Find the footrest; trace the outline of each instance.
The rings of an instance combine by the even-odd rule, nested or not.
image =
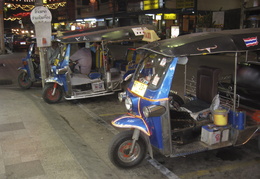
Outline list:
[[[188,112],[178,111],[172,110],[170,111],[171,121],[171,126],[172,130],[179,129],[187,128],[192,127],[195,125],[195,121],[194,120],[190,115]]]

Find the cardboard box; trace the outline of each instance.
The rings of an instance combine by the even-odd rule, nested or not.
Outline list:
[[[208,125],[206,126],[202,126],[201,137],[201,141],[205,142],[206,144],[211,145],[222,142],[228,141],[229,139],[229,128],[226,126],[221,126],[221,127],[214,125]]]

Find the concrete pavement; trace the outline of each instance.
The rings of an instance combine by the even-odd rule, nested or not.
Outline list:
[[[45,115],[39,109],[36,105],[28,96],[17,89],[17,83],[15,77],[17,73],[16,69],[21,65],[21,58],[24,54],[23,52],[19,55],[8,54],[8,55],[0,55],[0,179],[16,179],[25,178],[36,179],[47,178],[88,178],[87,175],[53,128],[48,122]]]
[[[0,120],[0,178],[44,178],[88,178],[77,161],[48,122],[46,118],[35,104],[23,94],[19,93],[15,90],[5,89],[0,89],[0,105],[1,103],[0,112],[1,115]]]
[[[121,170],[115,167],[109,160],[107,154],[107,148],[114,134],[103,125],[104,121],[99,120],[99,117],[92,114],[93,112],[84,105],[75,105],[65,102],[54,105],[50,105],[44,102],[41,98],[41,88],[39,85],[28,90],[23,90],[18,87],[17,79],[18,73],[17,69],[21,64],[21,58],[25,57],[25,53],[16,53],[14,54],[0,55],[0,179],[98,179],[147,179],[167,178],[146,161],[142,166],[129,170]]]

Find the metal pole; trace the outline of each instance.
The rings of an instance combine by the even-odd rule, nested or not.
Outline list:
[[[41,74],[42,82],[42,86],[43,88],[45,84],[46,74],[46,66],[44,54],[44,47],[40,47],[39,50],[40,62]]]
[[[187,83],[187,64],[185,64],[184,68],[185,66],[184,73],[184,93],[182,94],[186,95]]]
[[[3,39],[4,35],[4,23],[3,14],[4,0],[0,0],[0,38],[1,36],[0,41],[0,54],[4,54],[5,53],[5,49],[4,38]]]
[[[115,27],[115,7],[116,9],[115,4],[115,0],[112,0],[113,10],[113,27]]]
[[[195,23],[194,27],[193,32],[196,33],[196,30],[198,18],[198,0],[194,0],[194,9],[195,19]]]
[[[234,99],[233,104],[233,109],[234,113],[236,109],[236,105],[237,95],[236,97],[237,93],[236,94],[237,87],[236,89],[237,83],[237,68],[238,56],[238,52],[236,52],[235,55],[235,65],[234,69],[235,67],[234,74],[234,92],[233,101]]]
[[[43,88],[45,84],[46,74],[46,62],[44,54],[44,47],[39,47],[39,51],[40,63],[41,74],[42,82],[42,86]],[[43,4],[42,0],[36,0],[35,3],[35,7],[38,6],[43,6]]]

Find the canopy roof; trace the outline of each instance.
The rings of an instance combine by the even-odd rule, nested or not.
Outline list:
[[[72,43],[91,42],[112,41],[125,41],[142,40],[143,36],[143,30],[154,30],[154,27],[151,25],[137,25],[135,26],[127,26],[114,28],[106,29],[101,29],[100,31],[100,28],[83,31],[80,31],[70,32],[58,38],[59,41],[63,43]]]
[[[197,55],[218,53],[229,52],[235,52],[251,50],[260,50],[260,46],[259,42],[260,36],[260,28],[253,28],[249,29],[227,30],[216,32],[208,32],[196,33],[180,36],[175,38],[158,41],[153,42],[138,48],[137,50],[146,50],[165,55],[171,57],[186,56],[190,56]]]
[[[101,26],[99,27],[91,28],[83,29],[73,30],[62,32],[63,36],[67,36],[72,35],[83,33],[92,32],[102,30],[108,29],[107,28],[106,26]]]

